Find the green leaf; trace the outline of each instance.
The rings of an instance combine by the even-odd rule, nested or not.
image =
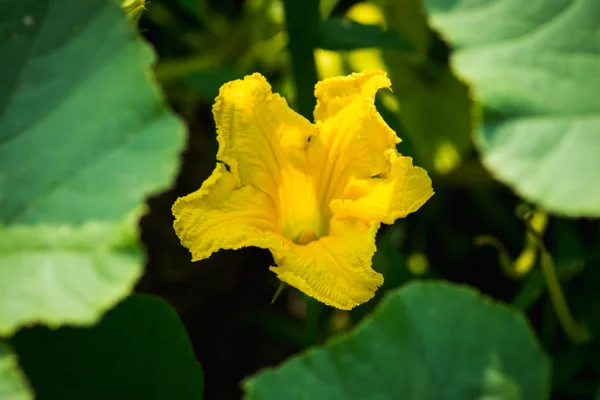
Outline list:
[[[0,398],[11,400],[28,400],[33,399],[33,395],[30,390],[28,384],[23,376],[21,371],[18,366],[17,358],[10,347],[5,343],[0,340]]]
[[[21,325],[40,322],[55,326],[65,323],[88,324],[95,322],[103,311],[127,295],[142,272],[142,261],[136,249],[136,220],[145,198],[170,184],[177,168],[178,154],[184,143],[184,126],[167,108],[150,74],[154,53],[139,37],[116,1],[25,0],[18,2],[0,2],[0,107],[0,226],[0,334],[10,334]]]
[[[522,315],[482,297],[472,290],[443,283],[413,283],[390,293],[377,311],[350,334],[293,358],[276,369],[267,369],[244,381],[248,399],[352,399],[529,399],[547,399],[549,389],[549,364],[525,319]]]
[[[0,15],[5,16],[2,28],[7,34],[0,35],[1,81],[0,90],[0,223],[10,224],[63,223],[79,224],[91,219],[118,220],[136,208],[147,196],[169,184],[177,168],[177,156],[183,143],[184,130],[181,122],[168,111],[149,73],[154,57],[152,50],[140,40],[116,1],[92,0],[83,2],[70,0],[27,0],[17,3],[0,3]]]
[[[0,329],[0,335],[11,335],[21,326],[40,322],[56,328],[64,323],[81,324],[93,324],[100,318],[104,310],[109,308],[131,291],[133,285],[142,272],[142,256],[137,248],[134,233],[136,220],[132,218],[130,224],[121,226],[103,223],[90,223],[77,228],[67,225],[16,226],[0,229]]]
[[[600,216],[600,190],[596,174],[600,167],[600,103],[598,97],[600,82],[596,77],[600,67],[600,25],[596,22],[600,11],[600,2],[595,0],[528,2],[513,0],[465,2],[437,0],[426,0],[425,4],[432,26],[440,31],[453,47],[452,64],[454,69],[470,86],[482,112],[482,120],[476,131],[476,140],[486,166],[497,178],[511,186],[518,194],[552,212],[572,216]]]
[[[201,399],[203,388],[202,371],[195,358],[184,328],[173,309],[165,301],[149,296],[137,295],[127,299],[109,312],[99,324],[91,328],[78,328],[64,327],[54,331],[44,327],[27,328],[15,335],[11,342],[19,356],[23,370],[29,378],[38,398],[68,400],[93,399]]]
[[[377,25],[366,25],[344,18],[333,17],[323,21],[319,25],[319,33],[317,47],[328,50],[350,50],[376,47],[384,49],[392,49],[407,53],[413,53],[416,49],[407,39],[397,32],[392,30],[385,30],[381,27]]]

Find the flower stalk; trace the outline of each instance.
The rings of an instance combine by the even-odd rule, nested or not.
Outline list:
[[[591,333],[585,326],[578,323],[573,316],[558,278],[554,261],[551,255],[548,251],[539,232],[532,226],[531,222],[532,214],[528,212],[524,217],[526,229],[535,240],[540,250],[540,263],[543,275],[547,285],[551,303],[553,307],[560,325],[568,337],[575,343],[581,344],[589,342],[592,337]]]

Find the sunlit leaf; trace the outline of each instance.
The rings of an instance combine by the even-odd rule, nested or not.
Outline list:
[[[134,222],[127,218],[139,208],[146,197],[168,185],[176,171],[179,152],[183,144],[183,125],[165,106],[162,98],[150,75],[150,68],[154,60],[153,52],[139,37],[117,1],[25,0],[18,2],[0,2],[0,14],[3,19],[0,29],[0,188],[0,273],[0,333],[10,333],[22,323],[43,322],[55,325],[62,323],[90,323],[96,320],[102,311],[125,296],[140,275],[142,262],[139,256],[122,255],[117,249],[124,244],[112,236],[127,224],[128,245],[135,241]]]
[[[30,400],[34,398],[26,381],[18,367],[17,358],[10,347],[4,342],[0,341],[0,398],[12,400]]]
[[[55,327],[65,323],[78,324],[90,324],[96,322],[104,310],[110,307],[129,292],[142,271],[142,258],[138,251],[134,234],[135,224],[134,220],[127,226],[104,223],[91,223],[77,228],[67,225],[14,226],[0,229],[0,316],[0,335],[10,335],[20,326],[39,322]]]
[[[600,28],[597,17],[600,13],[600,2],[593,0],[555,0],[540,2],[524,2],[517,0],[486,0],[475,2],[462,2],[438,0],[425,0],[432,26],[440,32],[453,48],[452,63],[454,71],[469,84],[481,110],[481,121],[476,131],[476,140],[486,166],[497,178],[511,186],[518,194],[552,212],[574,216],[600,216],[600,187],[597,183],[597,172],[600,168],[600,103],[598,99],[600,80],[596,79],[600,66]]]

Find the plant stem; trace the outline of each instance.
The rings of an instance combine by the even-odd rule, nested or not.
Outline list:
[[[495,237],[491,235],[482,235],[475,238],[475,244],[478,246],[483,246],[487,245],[495,248],[498,254],[498,261],[502,269],[504,274],[508,277],[513,278],[517,278],[513,267],[513,263],[508,251],[502,242]]]
[[[525,217],[525,224],[527,229],[536,240],[540,249],[541,256],[540,261],[542,272],[548,288],[550,299],[558,320],[561,326],[569,338],[575,343],[581,344],[588,342],[591,338],[591,333],[586,327],[579,324],[574,318],[569,307],[556,272],[556,268],[552,257],[546,248],[540,235],[531,225],[529,219]]]
[[[279,296],[286,285],[285,282],[281,281],[279,285],[273,297],[272,296],[271,304],[275,304],[274,303]]]
[[[319,7],[319,0],[284,0],[285,19],[289,38],[289,46],[294,83],[296,88],[297,106],[299,113],[310,120],[312,120],[312,115],[316,102],[314,95],[314,86],[317,81],[317,75],[314,52],[317,41],[318,28],[320,20]]]
[[[591,339],[591,335],[589,331],[586,327],[579,324],[573,317],[556,274],[556,269],[551,256],[545,249],[542,249],[541,260],[541,264],[542,272],[546,281],[552,304],[558,319],[564,331],[571,340],[576,343],[586,343]]]

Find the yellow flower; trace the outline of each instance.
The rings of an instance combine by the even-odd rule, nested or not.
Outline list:
[[[315,88],[317,102],[314,125],[289,108],[284,98],[272,93],[266,79],[258,73],[224,84],[213,108],[218,134],[219,150],[217,167],[199,190],[177,200],[173,206],[175,230],[183,245],[189,248],[194,261],[204,259],[220,249],[237,249],[249,245],[271,250],[277,267],[271,267],[281,280],[326,304],[342,309],[350,309],[371,299],[384,278],[370,267],[375,249],[375,236],[381,222],[388,224],[417,210],[433,193],[430,180],[425,170],[413,166],[411,158],[400,156],[395,147],[400,140],[377,112],[374,102],[377,89],[390,87],[390,82],[383,70],[375,70],[320,81]]]

